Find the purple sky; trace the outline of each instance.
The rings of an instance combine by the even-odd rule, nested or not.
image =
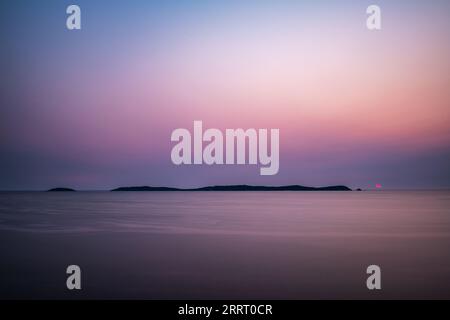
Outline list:
[[[61,186],[92,190],[134,185],[193,187],[215,184],[261,184],[270,185],[299,184],[316,186],[342,184],[355,188],[374,188],[377,183],[388,189],[450,188],[450,42],[450,5],[448,1],[375,1],[382,9],[382,31],[371,32],[365,27],[366,7],[374,1],[241,1],[77,1],[82,10],[82,31],[68,31],[65,27],[67,1],[11,1],[0,3],[1,48],[0,53],[0,190],[38,190]],[[280,129],[280,170],[276,176],[259,176],[259,166],[174,166],[171,161],[171,132],[179,127],[192,130],[193,120],[202,120],[205,128],[275,128]]]

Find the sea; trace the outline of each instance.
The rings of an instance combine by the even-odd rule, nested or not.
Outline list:
[[[291,192],[287,191],[262,192],[0,192],[0,299],[299,299],[450,299],[450,191]],[[73,264],[80,268],[81,290],[69,290],[66,283],[69,276],[66,269]],[[379,266],[380,289],[368,289],[368,266]]]

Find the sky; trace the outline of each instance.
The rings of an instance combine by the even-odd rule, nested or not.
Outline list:
[[[41,190],[61,186],[87,190],[96,190],[133,185],[189,187],[225,184],[279,185],[298,184],[314,186],[339,185],[368,189],[379,185],[386,189],[429,189],[450,188],[450,1],[391,1],[282,0],[272,1],[108,1],[104,0],[48,1],[5,0],[0,3],[0,190]],[[179,127],[193,130],[193,120],[201,120],[205,128],[231,129],[238,128],[276,128],[280,130],[280,167],[277,175],[261,176],[256,165],[188,165],[176,166],[171,161],[171,132]],[[366,27],[366,8],[372,4],[380,5],[382,15],[382,30],[370,32]],[[69,31],[66,27],[66,6],[77,3],[81,9],[82,30]]]

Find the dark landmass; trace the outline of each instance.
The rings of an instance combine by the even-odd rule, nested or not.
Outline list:
[[[47,191],[48,192],[72,192],[76,191],[76,190],[69,188],[53,188]]]
[[[310,187],[298,185],[282,186],[260,186],[238,185],[231,185],[227,186],[210,186],[199,188],[186,189],[163,187],[137,186],[139,187],[120,187],[110,191],[352,191],[351,189],[345,186],[338,186],[314,187]]]

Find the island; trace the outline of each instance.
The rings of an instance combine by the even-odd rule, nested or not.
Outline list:
[[[227,185],[225,186],[211,186],[196,188],[190,188],[184,189],[180,188],[162,187],[140,186],[124,187],[120,187],[112,190],[110,190],[114,192],[121,191],[351,191],[353,190],[345,186],[340,185],[336,186],[314,187],[303,186],[299,185],[277,186],[262,186],[240,185]]]
[[[69,188],[54,188],[47,190],[47,192],[75,192],[76,190]]]

